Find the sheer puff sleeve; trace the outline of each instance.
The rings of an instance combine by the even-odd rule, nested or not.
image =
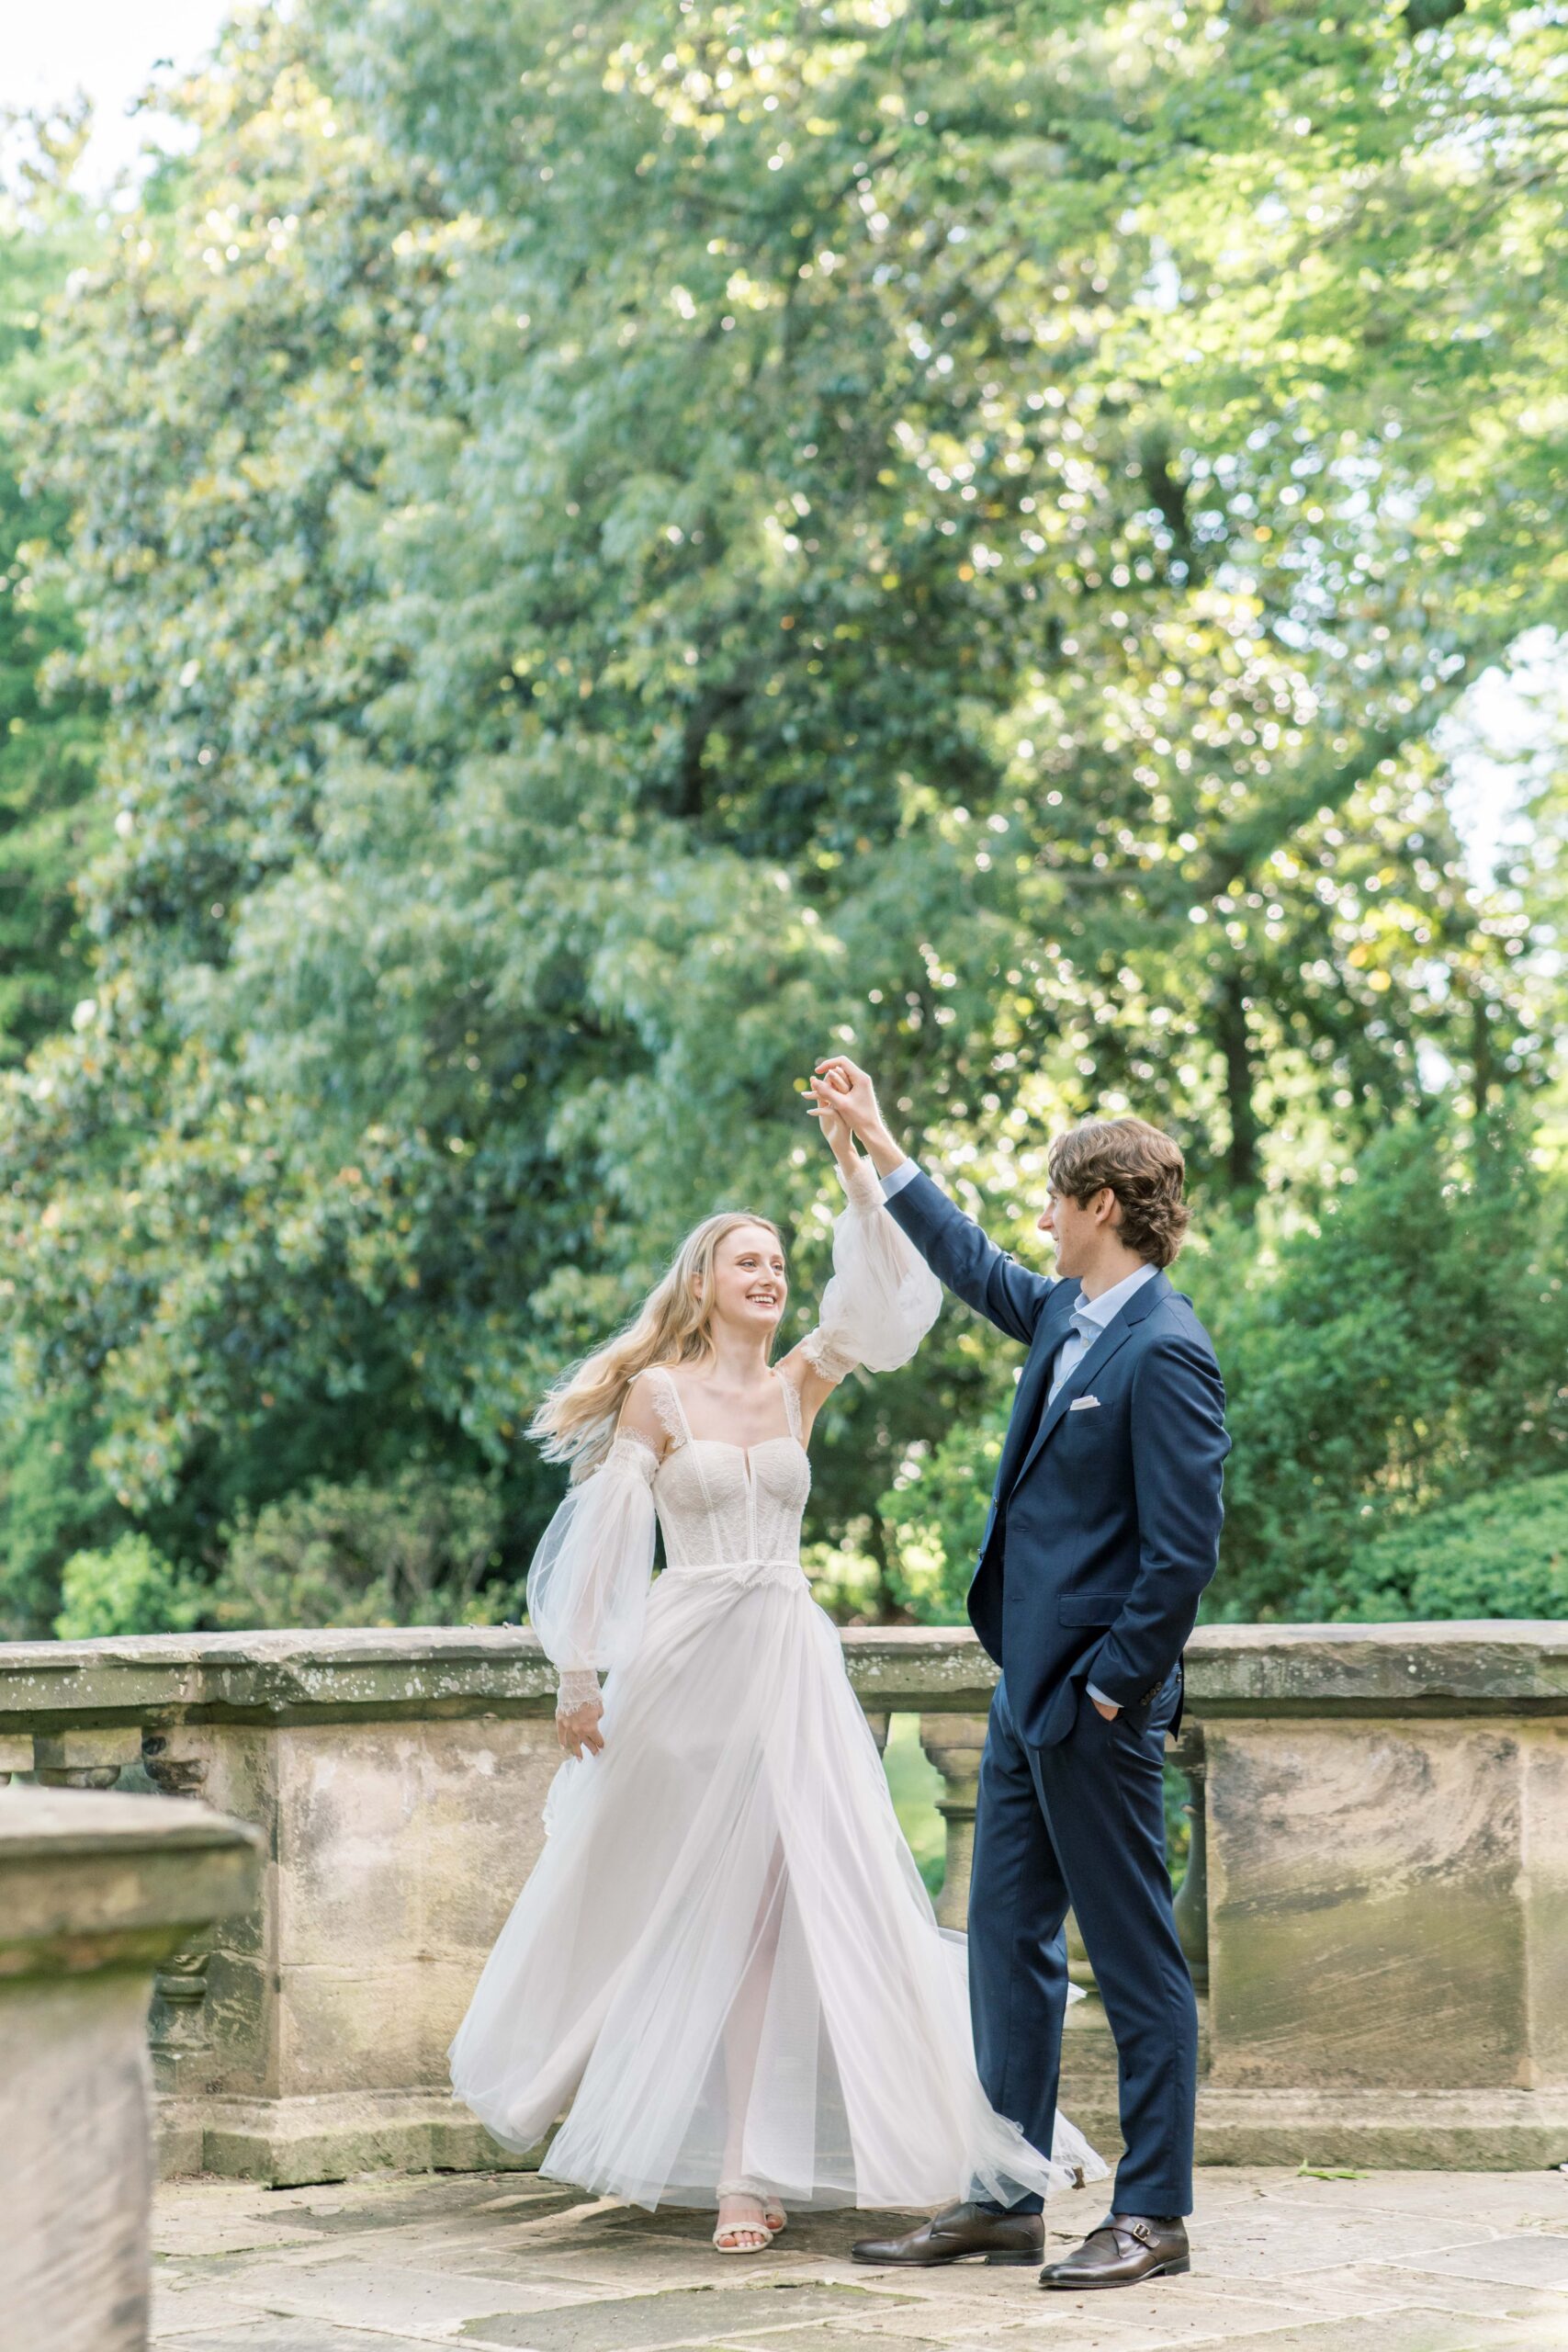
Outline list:
[[[637,1650],[641,1634],[654,1557],[656,1520],[651,1489],[659,1458],[651,1446],[638,1436],[617,1436],[600,1465],[570,1491],[547,1529],[529,1569],[526,1590],[529,1619],[558,1676],[558,1713],[598,1695],[598,1673],[624,1665]]]
[[[823,1295],[817,1326],[800,1345],[807,1363],[824,1380],[836,1383],[858,1365],[871,1372],[888,1372],[909,1361],[936,1318],[942,1305],[942,1285],[886,1208],[878,1178],[863,1159],[843,1178],[848,1204],[834,1224],[833,1272]]]

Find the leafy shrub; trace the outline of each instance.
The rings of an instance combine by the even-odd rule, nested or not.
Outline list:
[[[1362,1621],[1391,1619],[1568,1618],[1568,1474],[1557,1474],[1503,1487],[1420,1516],[1365,1546],[1353,1559],[1337,1615]]]
[[[1326,1202],[1316,1224],[1247,1254],[1236,1233],[1212,1227],[1213,1249],[1191,1262],[1189,1286],[1213,1336],[1229,1392],[1233,1453],[1225,1469],[1226,1524],[1208,1614],[1240,1620],[1329,1617],[1350,1604],[1382,1538],[1477,1490],[1549,1476],[1568,1459],[1568,1292],[1562,1271],[1567,1190],[1539,1176],[1523,1136],[1499,1125],[1477,1152],[1437,1113],[1393,1127],[1359,1157],[1352,1181]]]
[[[444,1476],[424,1464],[414,1464],[387,1484],[362,1478],[344,1483],[321,1482],[238,1519],[226,1532],[228,1553],[207,1605],[209,1621],[219,1627],[265,1629],[494,1623],[514,1599],[510,1587],[480,1591],[500,1564],[501,1499],[479,1480]]]
[[[960,1425],[928,1453],[908,1461],[878,1507],[890,1530],[888,1585],[896,1598],[919,1623],[955,1624],[966,1623],[965,1596],[976,1556],[1005,1434],[1006,1408],[966,1427]]]
[[[162,1555],[144,1534],[130,1532],[107,1549],[76,1551],[64,1566],[62,1582],[62,1607],[53,1625],[58,1638],[72,1640],[191,1630],[200,1620],[205,1599],[198,1586]]]

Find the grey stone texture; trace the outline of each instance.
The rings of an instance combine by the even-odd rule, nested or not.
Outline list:
[[[1112,2295],[1044,2296],[1032,2272],[964,2266],[922,2275],[864,2269],[847,2257],[869,2220],[851,2213],[798,2216],[763,2256],[723,2258],[707,2243],[712,2216],[668,2209],[651,2216],[516,2175],[349,2183],[270,2194],[249,2184],[210,2181],[167,2184],[157,2194],[154,2345],[165,2352],[382,2352],[438,2344],[474,2352],[643,2352],[704,2346],[713,2352],[883,2352],[937,2346],[946,2352],[1145,2352],[1208,2347],[1232,2352],[1560,2352],[1568,2340],[1568,2177],[1548,2174],[1439,2175],[1410,2171],[1328,2181],[1279,2169],[1229,2168],[1200,2175],[1191,2276]],[[1105,2192],[1089,2188],[1052,2203],[1046,2216],[1053,2251],[1075,2242],[1099,2217]]]
[[[206,1924],[254,1901],[257,1834],[200,1807],[148,1796],[12,1786],[0,1790],[0,2340],[6,2352],[141,2352],[147,2319],[148,2215],[152,2188],[152,2087],[146,2023],[155,1966]]]

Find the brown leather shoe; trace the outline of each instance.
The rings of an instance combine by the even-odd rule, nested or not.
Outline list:
[[[1179,2218],[1164,2221],[1112,2211],[1071,2255],[1043,2267],[1038,2282],[1043,2289],[1075,2291],[1131,2286],[1153,2278],[1188,2273],[1190,2268],[1190,2247],[1184,2222]]]
[[[1044,2237],[1042,2215],[1028,2212],[995,2213],[973,2203],[960,2203],[946,2209],[901,2236],[885,2240],[866,2239],[854,2244],[852,2258],[860,2263],[890,2266],[933,2267],[966,2259],[980,2259],[992,2266],[1032,2265],[1040,2261]]]

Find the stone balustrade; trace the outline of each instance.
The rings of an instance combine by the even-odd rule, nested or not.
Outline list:
[[[141,1795],[10,1787],[0,1792],[0,2339],[7,2352],[141,2352],[146,2341],[152,2124],[146,2023],[154,1970],[217,1919],[251,1909],[256,1897],[258,1833],[199,1806]],[[13,1739],[0,1752],[0,1771],[17,1769],[22,1744]]]
[[[1568,1623],[1206,1628],[1189,1651],[1189,1724],[1176,1756],[1193,1797],[1192,1851],[1178,1918],[1205,2001],[1200,2155],[1212,2161],[1517,2165],[1568,2161]],[[538,1849],[540,1804],[557,1763],[549,1671],[526,1631],[483,1629],[178,1637],[0,1647],[0,1762],[58,1787],[148,1786],[207,1801],[262,1828],[266,1857],[258,1902],[163,1962],[152,2025],[165,2165],[296,2183],[368,2167],[494,2165],[499,2152],[446,2091],[445,2052],[484,1958]],[[942,1781],[948,1865],[938,1914],[954,1926],[965,1916],[977,1763],[994,1672],[967,1629],[863,1630],[843,1636],[852,1679],[874,1726],[910,1713]],[[1063,2100],[1109,2151],[1114,2148],[1114,2060],[1093,1998],[1072,2011]]]

